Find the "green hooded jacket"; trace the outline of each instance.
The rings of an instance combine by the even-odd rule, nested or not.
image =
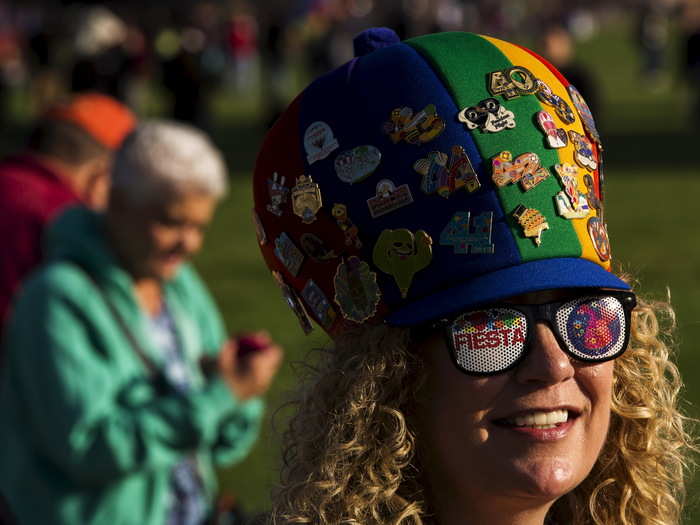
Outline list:
[[[263,407],[260,399],[238,402],[220,378],[205,379],[197,363],[203,354],[216,354],[227,336],[223,322],[211,298],[192,267],[185,264],[163,289],[194,383],[189,394],[164,393],[157,388],[93,282],[83,268],[87,269],[110,299],[149,358],[159,366],[164,363],[147,330],[147,319],[135,300],[131,277],[119,267],[106,243],[102,217],[80,207],[66,211],[51,228],[47,240],[49,262],[25,283],[15,303],[4,341],[5,362],[0,373],[0,489],[21,524],[105,524],[164,525],[170,499],[170,469],[186,455],[195,452],[207,495],[211,500],[216,490],[214,467],[232,464],[245,456],[257,437]]]

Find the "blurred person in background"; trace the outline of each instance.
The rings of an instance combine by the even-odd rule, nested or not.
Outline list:
[[[694,106],[691,111],[690,120],[693,127],[697,128],[700,121],[700,1],[696,0],[687,0],[683,6],[682,14],[684,65],[684,71],[692,93]]]
[[[222,80],[226,67],[226,44],[225,27],[222,10],[216,3],[202,2],[172,9],[173,25],[162,30],[156,40],[156,50],[160,49],[159,54],[163,87],[170,93],[172,100],[170,114],[174,119],[189,123],[204,129],[210,128],[210,98],[214,90]]]
[[[7,158],[0,162],[0,236],[3,240],[3,249],[0,253],[0,336],[2,332],[2,321],[6,318],[11,299],[23,278],[38,264],[42,257],[41,240],[47,224],[67,206],[80,203],[96,209],[105,207],[109,183],[109,172],[114,151],[134,126],[135,118],[129,109],[110,97],[98,94],[77,95],[66,103],[54,106],[40,120],[30,135],[25,152]]]
[[[206,127],[208,120],[208,101],[207,96],[211,81],[203,64],[202,60],[207,38],[203,31],[195,27],[186,27],[176,33],[177,48],[171,57],[167,57],[161,64],[163,86],[172,96],[171,117],[175,119],[201,127]]]
[[[122,20],[104,6],[91,6],[77,13],[78,22],[73,40],[74,61],[70,73],[70,90],[75,93],[93,91],[107,94],[121,101],[126,100],[131,67],[129,55],[125,46],[128,34],[128,27]]]
[[[12,89],[26,81],[26,66],[21,47],[21,40],[22,35],[14,28],[3,24],[2,15],[2,7],[0,7],[0,124],[6,124],[11,110],[9,102],[9,96]]]
[[[233,64],[234,85],[237,91],[248,93],[256,83],[256,67],[258,55],[258,26],[255,17],[247,11],[248,7],[245,11],[232,15],[227,30],[227,42]]]
[[[60,61],[64,52],[63,35],[61,30],[63,19],[51,11],[33,6],[28,17],[25,13],[26,27],[18,26],[19,30],[24,32],[25,47],[23,51],[23,56],[28,72],[28,89],[31,94],[32,105],[36,114],[41,114],[49,107],[56,102],[63,90],[61,66]]]
[[[574,47],[575,43],[571,33],[563,24],[550,24],[541,34],[540,46],[542,55],[550,61],[582,94],[593,114],[599,115],[599,95],[596,81],[591,71],[575,59]]]
[[[289,37],[288,30],[288,24],[282,9],[266,11],[261,24],[261,46],[260,50],[261,64],[260,88],[264,105],[261,118],[264,125],[269,128],[276,120],[281,112],[285,109],[287,100],[286,89],[290,81],[291,74],[286,54],[289,46],[287,41]]]
[[[187,261],[202,246],[203,234],[227,185],[223,158],[202,132],[181,124],[156,121],[142,124],[126,141],[116,158],[111,195],[104,215],[84,208],[71,208],[55,221],[47,237],[48,263],[27,282],[12,314],[5,340],[7,363],[0,377],[0,410],[4,416],[0,432],[0,489],[20,524],[87,524],[200,525],[209,516],[216,487],[215,468],[242,460],[256,439],[263,409],[262,399],[281,361],[281,349],[264,333],[249,334],[245,340],[228,340],[223,321],[204,284]]]
[[[642,60],[640,75],[644,80],[643,84],[647,89],[658,90],[664,87],[668,79],[667,62],[666,54],[669,46],[670,22],[670,13],[673,0],[644,0],[637,13],[636,30],[636,40]]]

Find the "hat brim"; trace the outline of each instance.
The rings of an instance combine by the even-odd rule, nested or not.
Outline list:
[[[491,272],[413,302],[390,314],[386,319],[389,324],[400,326],[410,326],[441,318],[455,312],[471,307],[530,292],[563,288],[605,288],[621,290],[629,290],[630,286],[618,277],[592,261],[578,258],[553,258],[533,261]]]

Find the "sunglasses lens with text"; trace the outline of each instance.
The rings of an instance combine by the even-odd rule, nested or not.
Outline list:
[[[470,373],[485,374],[507,369],[513,365],[522,354],[527,337],[527,321],[524,314],[516,310],[508,308],[490,308],[484,310],[468,312],[457,318],[451,325],[450,334],[457,364],[464,370]]]

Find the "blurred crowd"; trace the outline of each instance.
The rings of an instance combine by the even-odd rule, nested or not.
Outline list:
[[[6,101],[6,91],[16,89],[31,93],[30,110],[37,114],[48,104],[68,92],[95,90],[114,96],[140,113],[147,112],[154,97],[163,111],[178,119],[204,127],[208,126],[210,94],[222,85],[236,94],[258,93],[267,106],[260,118],[270,121],[298,88],[293,82],[300,69],[311,78],[352,58],[352,36],[365,27],[383,25],[393,28],[402,38],[438,31],[467,30],[528,43],[561,67],[572,66],[572,73],[582,73],[572,61],[575,41],[594,38],[601,24],[617,19],[634,20],[636,45],[640,54],[640,75],[646,87],[662,86],[677,65],[668,63],[668,48],[672,27],[680,27],[683,48],[682,68],[687,78],[696,84],[700,69],[700,53],[697,42],[700,29],[698,0],[619,0],[615,2],[572,0],[534,0],[527,2],[512,0],[310,0],[252,2],[243,0],[154,3],[108,2],[79,5],[60,2],[7,2],[0,2],[0,101]]]

